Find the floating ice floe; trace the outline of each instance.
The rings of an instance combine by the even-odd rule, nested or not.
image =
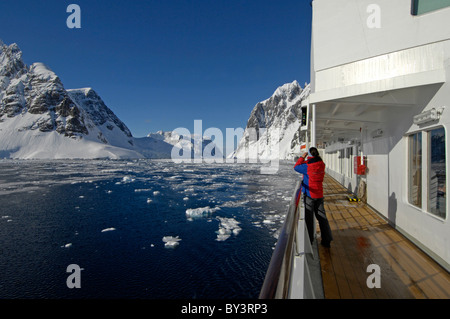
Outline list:
[[[133,191],[138,192],[149,192],[153,190],[151,189],[136,189]]]
[[[162,241],[165,242],[165,248],[174,248],[178,246],[179,245],[179,241],[181,241],[181,238],[180,240],[179,236],[174,237],[172,236],[166,236],[164,237],[163,237]]]
[[[129,176],[124,176],[122,180],[123,184],[124,183],[134,182],[135,180],[135,179]]]
[[[117,229],[113,228],[106,228],[108,229],[104,229],[101,231],[102,233],[105,232],[115,231]]]
[[[220,230],[216,231],[217,235],[216,241],[224,241],[228,239],[232,234],[236,236],[239,234],[242,229],[239,226],[240,222],[237,221],[233,218],[217,217],[217,218],[220,222],[219,229]]]
[[[210,206],[206,206],[208,207],[203,207],[192,209],[187,209],[186,212],[186,216],[191,219],[196,218],[198,218],[210,216],[210,215],[218,210],[220,210],[220,207],[211,208]]]
[[[230,201],[222,204],[221,206],[224,207],[242,207],[246,206],[249,202],[249,200],[240,200],[238,201]]]

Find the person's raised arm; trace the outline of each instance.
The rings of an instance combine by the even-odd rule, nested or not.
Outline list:
[[[308,155],[308,153],[304,153],[302,157],[300,157],[294,167],[294,170],[299,173],[303,174],[307,174],[307,169],[306,158]]]

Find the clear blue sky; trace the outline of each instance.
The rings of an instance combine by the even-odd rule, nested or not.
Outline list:
[[[105,102],[130,129],[135,137],[140,137],[159,130],[172,130],[178,127],[185,127],[192,131],[195,119],[203,120],[203,128],[218,127],[225,133],[225,128],[244,128],[251,112],[256,103],[270,97],[278,86],[297,80],[302,86],[309,81],[310,60],[311,9],[310,0],[186,0],[107,1],[90,0],[0,0],[0,37],[6,44],[17,43],[22,50],[24,62],[29,65],[35,62],[42,62],[48,65],[61,79],[66,88],[93,87]],[[81,8],[81,29],[69,29],[66,25],[68,4],[78,4]]]

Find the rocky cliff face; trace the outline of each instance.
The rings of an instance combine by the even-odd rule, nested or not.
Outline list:
[[[55,131],[68,137],[86,135],[88,134],[80,109],[70,98],[64,88],[59,78],[42,63],[36,63],[28,67],[22,61],[22,53],[15,43],[9,46],[3,45],[0,48],[0,121],[4,121],[8,118],[12,118],[19,115],[24,116],[27,114],[35,115],[35,120],[30,126],[26,126],[17,129],[24,130],[38,130],[41,132]]]
[[[202,155],[203,149],[213,141],[206,138],[182,137],[172,132],[158,132],[143,138],[134,138],[126,125],[108,108],[100,97],[92,88],[74,89],[66,90],[58,76],[42,63],[35,63],[30,66],[25,65],[22,59],[22,53],[17,44],[6,45],[0,41],[0,158],[84,158],[171,158],[173,150],[178,151],[184,148],[192,150],[191,157]]]
[[[133,147],[133,138],[130,131],[123,122],[119,120],[92,89],[66,90],[58,76],[42,63],[35,63],[30,66],[25,65],[22,59],[22,53],[16,44],[6,45],[0,42],[0,150],[4,157],[39,157],[50,158],[66,156],[61,152],[61,143],[72,144],[73,152],[66,157],[116,157],[114,148],[121,148],[119,158],[127,154],[131,157],[140,157]],[[42,151],[39,152],[37,143],[42,143]],[[55,143],[52,148],[50,138]],[[75,146],[72,141],[80,141]],[[73,153],[78,149],[78,155]],[[92,145],[97,142],[101,145]]]
[[[30,66],[25,65],[22,59],[22,52],[16,44],[6,45],[0,41],[0,158],[139,158],[171,158],[173,151],[189,150],[190,158],[208,157],[221,158],[222,153],[209,138],[201,136],[182,136],[174,132],[158,132],[142,138],[134,138],[127,127],[105,104],[97,93],[90,88],[66,90],[58,76],[42,63],[35,63]],[[309,94],[309,86],[302,89],[295,80],[277,89],[272,97],[256,105],[249,118],[247,128],[237,150],[230,156],[240,158],[271,158],[290,159],[297,150],[301,101]]]
[[[264,101],[257,103],[252,111],[243,136],[235,152],[230,155],[231,158],[246,159],[281,159],[292,160],[299,153],[300,147],[299,134],[301,114],[301,104],[303,100],[309,96],[310,89],[308,84],[302,89],[296,80],[278,88],[270,98]]]
[[[128,128],[105,104],[98,94],[91,88],[87,88],[83,89],[75,89],[67,90],[69,96],[76,104],[80,106],[83,112],[83,117],[84,123],[88,129],[97,140],[105,144],[111,144],[122,147],[127,148],[134,145],[133,137],[130,130]]]

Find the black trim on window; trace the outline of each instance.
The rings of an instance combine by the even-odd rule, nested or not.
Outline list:
[[[411,0],[411,14],[415,16],[417,15],[418,11],[418,0]]]

